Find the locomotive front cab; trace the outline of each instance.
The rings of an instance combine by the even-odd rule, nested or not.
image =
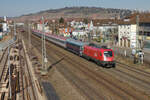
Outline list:
[[[113,59],[113,52],[111,51],[104,51],[103,56],[104,57],[104,61],[112,61]]]
[[[103,53],[103,66],[107,67],[108,66],[115,67],[114,56],[114,52],[111,50],[105,50]]]

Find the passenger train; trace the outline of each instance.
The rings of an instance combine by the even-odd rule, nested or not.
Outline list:
[[[66,49],[69,51],[70,51],[76,54],[89,60],[93,60],[95,62],[99,65],[103,66],[104,67],[115,67],[114,54],[113,50],[103,46],[99,46],[95,44],[86,42],[83,42],[70,38],[61,37],[61,36],[52,35],[45,33],[45,38],[53,43]],[[42,36],[42,32],[36,30],[32,30],[32,32],[33,34],[38,36],[40,37]]]

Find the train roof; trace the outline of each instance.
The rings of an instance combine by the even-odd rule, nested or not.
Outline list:
[[[47,36],[58,39],[65,41],[67,38],[61,36],[49,34],[46,34]]]
[[[70,38],[69,38],[65,41],[76,45],[82,46],[85,45],[89,44],[87,43],[89,42],[84,42]]]
[[[58,39],[66,41],[65,40],[68,38],[61,36],[55,35],[47,33],[46,34],[47,36]],[[44,33],[38,30],[34,30],[32,31],[37,32],[41,34]]]
[[[111,49],[106,46],[101,46],[93,43],[89,43],[88,46],[89,46],[101,49]]]

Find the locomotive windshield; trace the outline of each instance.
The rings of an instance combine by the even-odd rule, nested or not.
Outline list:
[[[108,57],[112,57],[112,51],[104,51],[104,56]]]

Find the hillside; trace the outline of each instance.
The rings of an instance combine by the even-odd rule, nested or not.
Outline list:
[[[85,18],[89,17],[87,18],[100,19],[110,19],[119,18],[123,18],[131,14],[132,12],[130,10],[120,9],[107,8],[93,7],[67,7],[63,8],[57,9],[52,9],[44,11],[39,12],[37,13],[25,15],[18,17],[17,20],[23,21],[28,19],[29,20],[34,20],[32,21],[38,20],[43,16],[47,18],[48,19],[56,19],[61,17],[68,18]]]

